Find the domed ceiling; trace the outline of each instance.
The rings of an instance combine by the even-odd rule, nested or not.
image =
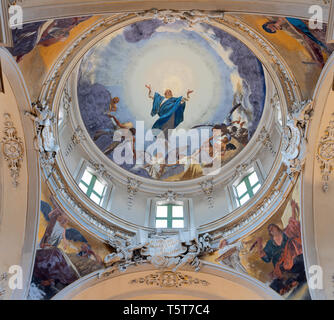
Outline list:
[[[179,20],[173,23],[166,24],[160,20],[145,20],[130,25],[112,33],[99,42],[86,53],[81,62],[78,79],[78,101],[82,119],[91,138],[99,148],[109,159],[130,172],[146,178],[167,181],[180,181],[201,177],[212,163],[203,157],[202,150],[213,160],[217,155],[215,144],[220,142],[219,161],[223,165],[232,159],[248,144],[260,121],[264,106],[266,91],[263,66],[253,53],[240,41],[217,27],[204,23],[189,26],[186,22]],[[188,130],[179,132],[179,137],[188,135],[188,139],[171,139],[176,136],[179,129]],[[172,131],[168,141],[163,141],[169,129],[178,129]],[[201,153],[200,162],[192,161]]]

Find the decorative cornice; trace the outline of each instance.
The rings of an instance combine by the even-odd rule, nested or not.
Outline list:
[[[21,162],[23,161],[24,150],[23,143],[21,138],[17,136],[17,131],[11,119],[10,114],[6,113],[4,115],[5,120],[4,125],[4,136],[1,141],[2,145],[2,150],[4,158],[8,163],[8,167],[10,171],[10,174],[12,178],[12,183],[15,188],[18,186],[18,180],[21,166]]]
[[[165,271],[161,272],[152,273],[144,277],[141,277],[130,280],[129,283],[131,285],[137,284],[141,284],[149,286],[162,287],[160,288],[182,287],[186,286],[195,285],[209,286],[210,284],[208,281],[199,279],[200,278],[195,278],[189,275],[178,272]]]

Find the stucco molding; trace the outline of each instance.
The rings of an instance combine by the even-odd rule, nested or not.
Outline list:
[[[2,145],[2,150],[4,158],[7,161],[9,170],[10,170],[10,174],[12,178],[12,184],[15,188],[18,186],[19,182],[18,182],[21,165],[22,160],[23,162],[24,151],[23,142],[21,138],[17,136],[17,131],[11,118],[10,114],[6,113],[4,115],[5,122],[4,135],[1,141]]]
[[[327,127],[318,144],[317,153],[316,157],[319,163],[322,176],[322,189],[324,192],[328,192],[329,188],[328,182],[330,178],[331,172],[333,171],[334,163],[334,117],[332,117]]]

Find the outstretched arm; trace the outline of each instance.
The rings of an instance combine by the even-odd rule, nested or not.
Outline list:
[[[190,94],[194,92],[194,90],[188,90],[186,95],[188,96],[184,97],[183,96],[182,102],[188,101],[190,98]]]
[[[145,85],[145,87],[149,90],[148,93],[148,97],[152,99],[154,98],[152,95],[152,90],[151,85]]]
[[[191,98],[190,97],[190,94],[194,92],[194,90],[188,90],[187,93],[187,99]]]

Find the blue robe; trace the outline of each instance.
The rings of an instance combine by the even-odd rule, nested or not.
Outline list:
[[[280,259],[285,247],[288,240],[287,234],[283,233],[283,239],[281,245],[277,245],[272,239],[268,240],[264,249],[264,251],[266,255],[262,257],[262,260],[267,263],[272,262],[274,267],[275,267],[277,263]]]
[[[163,130],[170,129],[174,129],[183,121],[184,117],[183,118],[185,107],[185,102],[181,102],[183,97],[173,97],[168,99],[162,103],[165,98],[158,93],[154,93],[153,106],[151,113],[151,116],[159,115],[159,119],[154,123],[152,129],[158,129]],[[173,120],[171,124],[169,120]]]
[[[327,49],[327,46],[315,37],[311,32],[308,27],[301,19],[293,18],[287,17],[289,18],[286,18],[287,21],[296,28],[298,29],[308,37],[323,48]]]

